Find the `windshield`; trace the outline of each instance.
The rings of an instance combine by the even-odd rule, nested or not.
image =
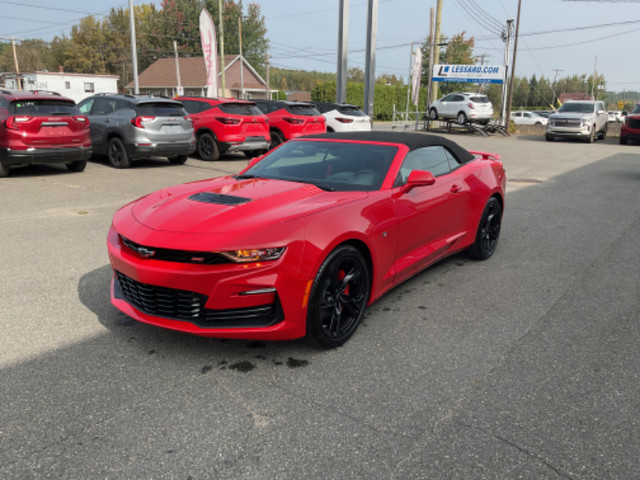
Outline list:
[[[263,114],[258,108],[255,104],[241,103],[224,103],[220,105],[220,110],[228,114],[255,116],[255,115],[262,116]]]
[[[288,110],[293,114],[304,116],[317,116],[321,114],[314,106],[310,105],[300,104],[302,105],[289,105]]]
[[[572,112],[581,113],[594,113],[595,104],[591,103],[576,103],[570,102],[572,103],[566,103],[561,106],[558,110],[558,112],[569,113],[574,113]]]
[[[249,178],[256,177],[285,180],[312,184],[329,191],[370,191],[379,189],[397,152],[397,147],[384,145],[358,144],[344,142],[312,141],[289,141],[266,156],[255,165],[242,174],[240,178]]]
[[[367,115],[358,107],[356,106],[340,106],[338,109],[339,112],[346,115],[356,116],[360,116],[363,117]]]
[[[636,104],[631,113],[633,114],[637,114],[640,113],[640,104]]]

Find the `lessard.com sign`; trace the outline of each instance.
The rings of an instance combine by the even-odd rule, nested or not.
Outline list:
[[[505,75],[505,66],[479,65],[446,65],[438,64],[434,66],[432,81],[441,82],[479,83],[488,83],[503,84]]]

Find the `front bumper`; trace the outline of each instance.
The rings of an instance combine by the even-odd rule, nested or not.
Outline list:
[[[581,127],[567,127],[547,126],[546,134],[559,137],[572,137],[583,138],[588,137],[591,133],[592,125],[586,125]]]
[[[155,144],[147,144],[127,143],[125,146],[127,153],[130,159],[134,160],[153,157],[171,157],[183,155],[190,155],[195,152],[196,147],[195,138],[193,141],[187,142],[157,143]]]
[[[287,258],[288,251],[279,260],[257,264],[244,264],[226,263],[209,265],[180,263],[144,258],[123,244],[113,227],[108,234],[108,251],[114,274],[111,284],[111,302],[115,307],[136,320],[160,327],[201,336],[224,338],[277,340],[286,340],[303,337],[306,332],[306,307],[304,303],[306,282],[296,277],[297,265],[291,265],[300,256],[292,255]]]
[[[0,160],[3,166],[19,166],[35,164],[64,164],[77,161],[86,161],[92,156],[92,147],[65,147],[63,148],[32,148],[24,150],[20,150],[5,148],[0,150]]]

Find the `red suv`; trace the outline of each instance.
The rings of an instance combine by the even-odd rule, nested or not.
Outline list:
[[[304,135],[320,134],[326,132],[325,118],[320,113],[313,104],[300,102],[271,100],[254,100],[260,110],[268,116],[270,124],[271,146],[272,148],[287,140]]]
[[[224,98],[188,97],[179,97],[175,99],[182,102],[193,123],[196,137],[196,151],[202,160],[217,160],[221,154],[229,152],[244,152],[247,157],[251,158],[265,153],[269,146],[269,129],[267,117],[257,108],[255,103],[248,101]]]
[[[85,169],[87,160],[92,153],[89,124],[88,118],[80,113],[74,101],[54,93],[46,93],[0,90],[0,177],[7,177],[11,168],[36,164],[65,164],[70,171],[78,172]]]
[[[620,144],[627,144],[628,140],[640,141],[640,103],[635,105],[632,111],[624,117],[621,126],[619,141]]]

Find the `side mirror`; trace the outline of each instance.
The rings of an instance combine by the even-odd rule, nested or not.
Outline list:
[[[416,187],[423,186],[433,185],[436,180],[433,174],[429,171],[413,170],[409,175],[407,181],[401,188],[401,193],[405,193],[411,190]]]

